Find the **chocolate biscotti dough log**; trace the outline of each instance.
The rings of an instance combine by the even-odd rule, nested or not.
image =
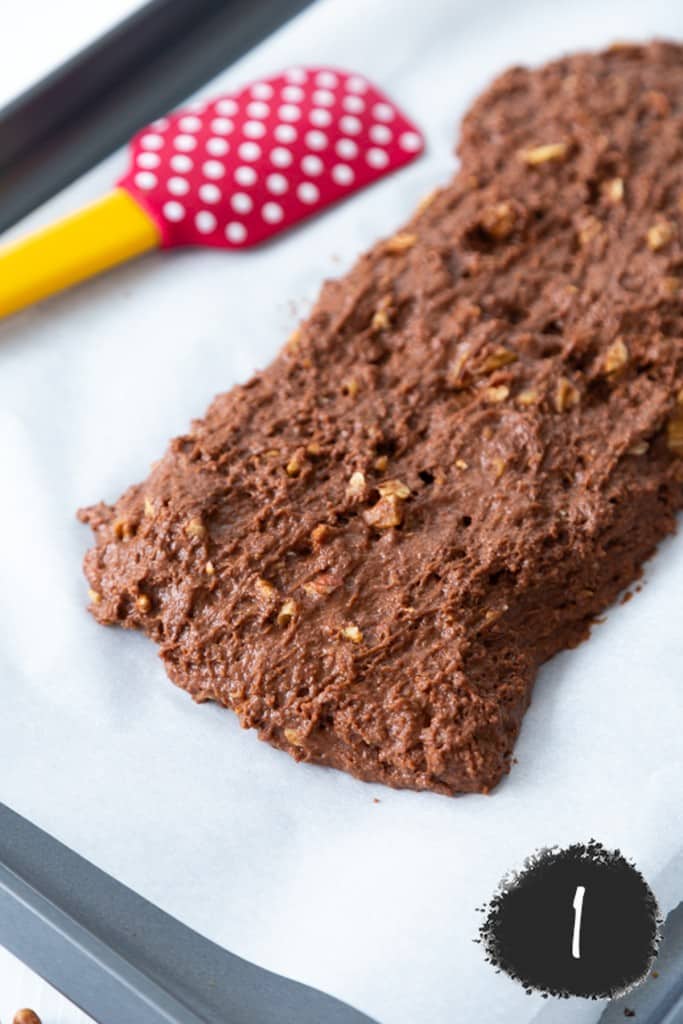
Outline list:
[[[659,43],[561,59],[538,70],[510,69],[474,105],[462,126],[459,173],[399,233],[375,246],[346,277],[325,285],[317,305],[268,369],[214,401],[205,417],[174,442],[145,482],[128,490],[113,507],[101,504],[80,513],[96,534],[84,564],[97,620],[141,629],[157,642],[170,677],[197,701],[218,700],[269,742],[299,759],[343,769],[362,779],[450,794],[491,789],[505,773],[538,667],[554,653],[584,640],[594,619],[639,572],[683,504],[683,246],[683,48]]]

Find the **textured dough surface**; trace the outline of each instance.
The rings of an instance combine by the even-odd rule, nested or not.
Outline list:
[[[317,305],[269,368],[214,401],[205,417],[174,441],[146,481],[129,489],[114,506],[99,504],[80,513],[97,538],[84,563],[97,620],[141,629],[157,642],[170,678],[199,701],[215,700],[235,710],[243,725],[292,755],[391,785],[449,793],[490,790],[506,771],[539,664],[587,637],[592,621],[639,572],[683,504],[683,204],[683,47],[657,43],[562,59],[537,70],[515,68],[500,76],[474,104],[461,129],[459,173],[397,235],[374,246],[343,279],[325,284]]]

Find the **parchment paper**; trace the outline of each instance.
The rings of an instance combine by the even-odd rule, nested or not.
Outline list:
[[[490,897],[501,876],[539,846],[595,837],[634,858],[667,910],[679,901],[683,887],[682,629],[683,537],[666,543],[648,568],[645,589],[626,605],[615,607],[582,648],[559,657],[543,671],[516,751],[519,763],[493,796],[455,799],[389,791],[329,771],[297,765],[239,728],[233,715],[210,706],[198,707],[168,683],[152,645],[139,635],[98,627],[85,612],[86,588],[79,565],[90,536],[73,518],[77,506],[117,494],[146,475],[149,465],[214,395],[268,362],[326,276],[337,274],[377,237],[395,229],[425,192],[451,175],[457,123],[467,105],[493,74],[512,63],[537,62],[564,51],[628,37],[683,36],[683,9],[667,0],[559,3],[446,0],[322,0],[204,91],[241,83],[293,63],[330,62],[371,74],[427,130],[429,156],[270,246],[240,255],[205,251],[155,255],[18,317],[0,327],[0,686],[0,798],[180,919],[244,957],[337,994],[386,1024],[596,1020],[600,1003],[543,1001],[492,970],[473,941],[481,918],[475,909]],[[76,207],[109,187],[124,159],[119,153],[31,217],[30,227]]]

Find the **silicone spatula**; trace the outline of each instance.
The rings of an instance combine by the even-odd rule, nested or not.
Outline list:
[[[362,75],[324,67],[293,68],[220,97],[178,111],[140,131],[131,142],[129,167],[112,192],[76,213],[28,237],[0,248],[0,317],[13,312],[150,249],[202,245],[235,250],[260,243],[409,162],[424,149],[422,133],[393,102]]]

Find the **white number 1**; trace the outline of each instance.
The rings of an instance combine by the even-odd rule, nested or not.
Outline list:
[[[581,921],[585,888],[584,886],[577,886],[573,900],[574,918],[574,924],[572,940],[572,956],[576,959],[580,959],[580,937]]]

